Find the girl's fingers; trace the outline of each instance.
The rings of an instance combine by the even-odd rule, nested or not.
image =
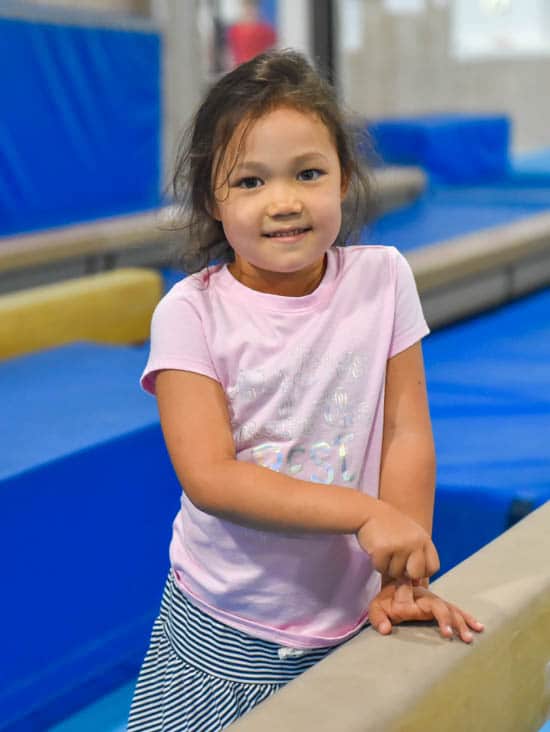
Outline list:
[[[460,639],[467,644],[473,641],[474,635],[469,628],[481,632],[484,626],[469,614],[462,611],[457,607],[438,600],[433,607],[433,614],[439,626],[441,634],[446,638],[452,638],[455,632]]]
[[[407,559],[406,555],[396,553],[392,555],[388,568],[388,572],[389,576],[394,578],[398,578],[402,577],[405,573],[407,563]]]
[[[434,599],[432,606],[432,610],[433,616],[437,622],[442,636],[449,639],[452,638],[454,633],[453,629],[454,619],[451,609],[445,602],[439,599]]]
[[[454,621],[453,625],[458,635],[464,643],[471,643],[473,640],[473,635],[468,626],[462,614],[455,608],[452,613],[453,615]]]
[[[406,565],[406,572],[408,577],[412,579],[421,579],[427,576],[426,573],[426,560],[423,548],[410,553]]]
[[[466,612],[455,606],[453,606],[455,610],[459,612],[464,619],[467,625],[474,630],[481,633],[484,629],[484,625],[475,618],[470,614]]]
[[[376,570],[382,575],[387,574],[390,576],[392,576],[388,571],[390,561],[391,557],[383,552],[373,552],[371,555],[372,562]]]
[[[438,554],[436,549],[432,542],[430,542],[425,549],[425,562],[426,570],[422,577],[430,577],[437,572],[440,568],[440,563]]]
[[[396,584],[396,589],[393,598],[393,603],[397,603],[403,605],[413,606],[415,603],[413,587],[411,581],[405,580],[398,580]]]
[[[374,602],[369,609],[369,620],[372,626],[381,634],[386,635],[391,633],[392,629],[392,625],[387,615],[382,608],[380,604]]]

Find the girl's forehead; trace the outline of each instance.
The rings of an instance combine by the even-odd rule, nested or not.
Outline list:
[[[328,145],[335,149],[334,141],[331,132],[323,121],[315,112],[308,110],[303,110],[288,106],[280,106],[266,112],[257,117],[247,116],[238,124],[230,138],[224,154],[225,159],[235,161],[246,155],[251,149],[268,145],[271,146],[274,141],[300,144],[301,141]],[[281,154],[285,153],[285,147],[281,147]]]

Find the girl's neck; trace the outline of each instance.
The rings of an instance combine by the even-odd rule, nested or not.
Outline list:
[[[286,273],[271,272],[254,267],[248,263],[243,264],[238,258],[228,265],[228,269],[234,278],[251,289],[267,294],[290,297],[300,297],[308,295],[315,291],[323,279],[327,264],[327,258],[326,253],[321,260],[305,271]]]

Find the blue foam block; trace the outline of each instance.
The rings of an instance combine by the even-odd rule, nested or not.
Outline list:
[[[0,550],[3,557],[3,583],[10,601],[2,603],[0,618],[10,632],[5,635],[0,663],[0,729],[15,729],[17,719],[22,729],[42,729],[44,721],[53,722],[56,698],[83,699],[83,688],[93,692],[96,679],[121,681],[134,676],[142,660],[167,571],[171,523],[179,505],[180,488],[165,450],[154,399],[140,392],[137,379],[146,359],[144,350],[78,344],[0,364],[0,381],[4,398],[0,490]]]
[[[504,115],[437,114],[374,120],[367,126],[377,150],[386,163],[423,166],[435,180],[452,183],[476,182],[498,178],[506,174],[509,164],[508,156],[510,133],[510,120]]]

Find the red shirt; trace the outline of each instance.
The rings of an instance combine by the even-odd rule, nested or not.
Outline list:
[[[259,21],[251,23],[240,22],[236,23],[229,28],[228,35],[228,43],[234,63],[237,65],[246,61],[274,46],[276,39],[276,35],[274,30],[270,24]]]

